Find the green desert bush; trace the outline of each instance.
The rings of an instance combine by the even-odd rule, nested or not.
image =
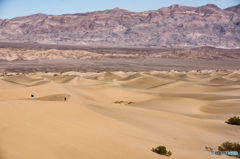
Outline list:
[[[238,153],[237,157],[240,157],[240,144],[235,142],[225,141],[227,142],[224,142],[220,145],[222,146],[218,146],[218,150],[221,151],[237,151]]]
[[[159,146],[155,148],[152,148],[152,150],[150,150],[161,155],[166,155],[170,157],[172,154],[172,152],[171,151],[167,151],[166,147],[164,146]]]
[[[231,118],[227,120],[229,121],[225,122],[232,125],[240,125],[240,118],[235,116],[233,117],[229,117]]]

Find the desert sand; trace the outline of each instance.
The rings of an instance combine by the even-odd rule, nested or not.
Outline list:
[[[210,156],[210,152],[205,150],[205,146],[209,146],[216,150],[218,146],[225,141],[240,142],[240,127],[224,123],[231,117],[240,115],[240,70],[202,70],[200,71],[159,71],[137,72],[113,72],[91,73],[67,72],[62,74],[48,73],[34,73],[0,77],[0,158],[9,159],[150,159],[169,158],[165,156],[161,156],[151,151],[151,149],[160,146],[164,146],[173,153],[170,158],[175,159],[230,158],[226,156]],[[136,102],[132,104],[115,104],[116,101]],[[31,99],[31,93],[36,97]],[[63,101],[66,96],[67,101]]]

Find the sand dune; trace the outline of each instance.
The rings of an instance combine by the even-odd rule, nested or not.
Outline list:
[[[131,75],[117,80],[120,81],[126,81],[131,80],[137,78],[144,76],[143,75],[139,73],[135,73]]]
[[[134,78],[130,80],[129,79],[124,81],[125,82],[118,82],[121,84],[125,86],[130,87],[142,89],[149,89],[156,86],[163,85],[169,83],[173,82],[171,81],[173,80],[160,79],[152,77],[145,76],[141,76],[137,78]]]
[[[46,84],[29,87],[25,87],[13,89],[5,89],[0,91],[0,101],[3,100],[15,100],[31,98],[31,94],[33,94],[35,97],[36,98],[50,95],[59,94],[70,94],[64,88],[60,87],[54,82],[53,81],[51,82]]]
[[[188,98],[168,97],[163,97],[161,98],[155,99],[147,101],[139,102],[135,104],[134,104],[130,106],[141,108],[156,110],[163,111],[172,112],[178,114],[200,114],[202,113],[200,110],[201,107],[206,105],[210,103],[207,101],[200,100]]]
[[[45,80],[43,77],[35,76],[29,76],[22,74],[23,75],[13,76],[7,77],[2,80],[10,82],[16,84],[18,84],[24,86],[32,86],[39,85],[51,82],[49,80]]]
[[[209,82],[213,84],[226,84],[232,82],[231,80],[226,79],[222,77],[217,77],[219,78],[215,78],[210,81]]]
[[[228,84],[235,85],[240,85],[240,80],[237,80],[239,81],[235,81]]]
[[[67,83],[74,79],[76,76],[56,76],[50,77],[52,76],[48,77],[50,76],[44,76],[44,77],[54,81],[54,82],[61,83]]]
[[[207,158],[216,159],[220,156],[210,156],[210,152],[206,151],[204,147],[209,146],[216,150],[221,143],[228,140],[235,142],[240,142],[240,127],[229,125],[225,123],[228,118],[240,114],[240,71],[224,71],[204,70],[198,71],[194,70],[189,72],[166,71],[131,72],[127,73],[119,72],[87,73],[69,72],[55,76],[50,73],[39,73],[6,77],[0,80],[0,158],[9,159],[91,159],[106,159],[110,158],[119,159],[148,159],[169,158],[152,152],[151,148],[159,146],[166,146],[173,154],[170,158],[177,159],[198,159]],[[132,104],[115,104],[116,101],[136,102]],[[34,94],[35,98],[31,100],[31,94]],[[220,158],[230,158],[225,155]],[[66,96],[67,101],[63,101]]]
[[[99,85],[104,84],[104,82],[96,80],[88,79],[81,77],[76,77],[69,82],[67,83],[70,85],[75,85],[73,86],[78,85],[84,86],[93,85]]]
[[[238,99],[230,99],[226,100],[220,100],[213,102],[211,102],[207,105],[201,107],[200,110],[207,113],[220,114],[235,114],[236,112],[240,112],[240,100]]]
[[[106,72],[108,73],[105,73],[97,79],[101,80],[108,80],[117,79],[121,78],[121,77],[110,72]]]
[[[206,85],[202,85],[194,83],[187,82],[181,81],[175,81],[177,82],[173,82],[165,84],[166,85],[152,87],[151,90],[159,91],[164,92],[178,92],[185,93],[189,92],[196,93],[211,92],[226,91],[231,90],[236,88],[221,87],[217,87]]]
[[[0,80],[0,90],[4,89],[17,88],[24,87],[24,86],[9,82],[2,80]]]
[[[13,76],[7,77],[2,80],[4,80],[15,83],[28,83],[37,82],[35,81],[43,80],[43,78],[38,79],[37,77],[37,79],[31,78],[24,74],[16,76]]]
[[[227,77],[231,79],[234,79],[239,80],[240,79],[240,75],[237,73],[231,73],[225,76],[226,77]]]

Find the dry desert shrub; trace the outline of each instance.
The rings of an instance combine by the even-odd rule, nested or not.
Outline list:
[[[127,102],[126,105],[130,104],[134,104],[136,102]]]
[[[205,149],[208,151],[212,151],[213,149],[213,148],[205,146]]]
[[[220,145],[222,146],[218,146],[218,150],[221,151],[237,151],[238,153],[239,154],[235,157],[239,157],[240,159],[240,144],[235,142],[225,141],[227,142],[224,142]]]
[[[236,116],[232,117],[229,117],[231,118],[227,120],[229,121],[225,122],[232,125],[240,125],[240,118]]]
[[[122,101],[117,101],[113,103],[118,104],[120,104],[125,103],[126,105],[130,104],[134,104],[136,102],[132,102]]]
[[[161,155],[165,155],[170,157],[172,154],[172,152],[171,151],[167,151],[166,147],[164,146],[159,146],[155,148],[152,148],[152,150],[150,150]]]
[[[172,154],[172,152],[170,151],[168,151],[167,156],[169,156],[169,158]]]

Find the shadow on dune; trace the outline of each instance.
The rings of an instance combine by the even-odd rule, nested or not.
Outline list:
[[[0,159],[5,159],[5,158],[2,152],[0,150]]]
[[[64,84],[64,83],[68,83],[73,80],[73,79],[77,77],[77,76],[72,75],[70,76],[43,76],[57,83]]]
[[[2,147],[0,147],[0,159],[6,159],[6,158],[2,149]],[[1,141],[0,140],[0,142],[1,142]]]
[[[65,98],[68,100],[70,97],[70,95],[68,94],[53,94],[55,95],[51,95],[37,98],[31,99],[32,98],[22,99],[20,100],[27,100],[42,101],[65,101],[64,97]]]

